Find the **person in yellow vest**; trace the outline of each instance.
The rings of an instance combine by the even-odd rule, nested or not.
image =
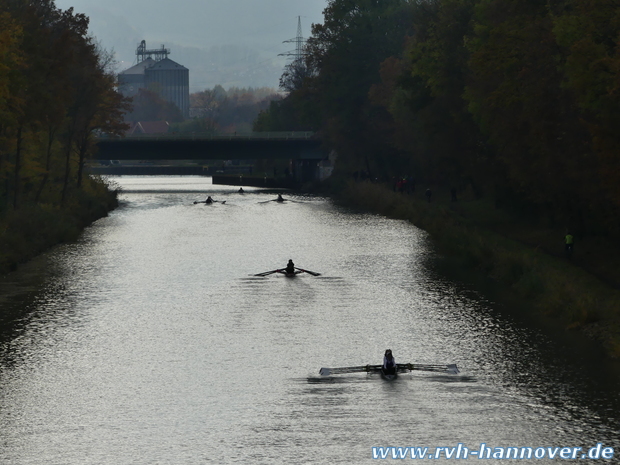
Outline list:
[[[565,240],[565,249],[566,253],[572,253],[574,244],[574,237],[571,233],[570,231],[566,233]]]

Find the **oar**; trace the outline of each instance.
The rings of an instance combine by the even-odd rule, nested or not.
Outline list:
[[[322,274],[320,273],[315,272],[308,270],[303,269],[296,267],[294,268],[300,271],[308,273],[314,276],[319,276]]]
[[[290,202],[299,203],[303,203],[303,202],[295,200],[294,200],[287,198],[283,198],[282,200],[274,199],[271,201],[280,202],[278,203]]]
[[[458,374],[459,372],[456,364],[440,365],[418,364],[397,364],[396,367],[399,372],[415,371],[426,371],[439,372],[453,374]],[[367,365],[365,366],[330,368],[320,368],[320,375],[324,376],[328,376],[332,374],[340,374],[360,372],[379,372],[383,365]]]
[[[274,273],[281,272],[284,270],[282,269],[278,269],[270,271],[269,271],[253,275],[256,276],[266,276]]]
[[[370,367],[369,365],[365,366],[350,367],[328,368],[321,368],[319,372],[321,376],[328,376],[334,374],[340,374],[360,372],[368,372]]]
[[[225,201],[212,200],[211,204],[212,203],[220,203],[224,204],[227,202]],[[207,202],[205,201],[194,201],[193,204],[203,203],[207,204]]]
[[[329,368],[321,368],[319,373],[323,376],[328,376],[334,374],[341,374],[361,372],[376,373],[380,373],[383,365],[366,365],[364,366],[347,367]],[[397,369],[400,369],[400,372],[405,372],[410,370],[403,368],[405,366],[398,366],[397,364]]]
[[[282,200],[276,199],[272,199],[265,201],[257,202],[260,203],[267,203],[272,201],[281,203],[289,201],[295,202],[295,201],[288,199],[286,199],[282,198]]]
[[[397,364],[397,367],[412,371],[424,371],[441,372],[453,374],[457,374],[460,372],[458,369],[456,364],[441,365],[427,364]]]

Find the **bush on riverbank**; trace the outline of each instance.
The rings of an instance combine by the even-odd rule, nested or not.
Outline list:
[[[350,183],[339,195],[339,200],[346,205],[360,207],[391,217],[410,221],[430,234],[440,250],[447,255],[457,257],[465,268],[474,268],[482,271],[496,281],[511,288],[524,298],[539,311],[558,319],[569,329],[578,329],[601,342],[611,357],[620,358],[620,292],[602,282],[586,271],[562,259],[550,255],[482,227],[475,222],[459,214],[447,204],[436,202],[430,203],[394,192],[381,185],[364,182],[360,183]]]
[[[117,190],[110,190],[104,180],[88,178],[81,189],[76,189],[71,192],[64,207],[53,206],[49,204],[25,205],[20,209],[7,212],[0,220],[0,275],[15,270],[19,264],[23,263],[48,249],[54,245],[75,240],[79,235],[85,226],[102,217],[107,216],[108,212],[117,206]]]

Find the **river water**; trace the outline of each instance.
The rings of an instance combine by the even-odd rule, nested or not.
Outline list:
[[[212,185],[209,177],[122,177],[115,180],[123,189],[120,208],[87,229],[76,244],[62,245],[0,282],[3,294],[0,340],[0,464],[321,464],[374,462],[372,447],[456,447],[459,443],[473,451],[486,447],[581,447],[576,460],[532,459],[521,463],[620,463],[620,384],[587,345],[540,328],[467,285],[442,274],[428,234],[409,223],[343,209],[324,198],[284,193],[285,203],[274,202],[277,193],[248,187],[243,195],[233,187]],[[385,349],[391,347],[398,363],[457,363],[460,375],[413,371],[391,382],[365,373],[320,377],[319,368],[379,364]],[[289,260],[322,276],[303,274],[291,279],[277,273],[263,278],[250,275],[283,267]],[[598,444],[615,448],[614,459],[581,459],[581,454]],[[192,203],[209,195],[219,202],[210,205]],[[422,463],[453,462],[443,457],[416,461]],[[491,458],[483,463],[515,462]]]

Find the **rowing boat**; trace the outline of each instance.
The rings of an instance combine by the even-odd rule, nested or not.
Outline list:
[[[288,278],[294,277],[303,272],[299,271],[289,272],[285,270],[283,271],[278,271],[278,273],[284,274],[285,277],[290,277]]]
[[[295,267],[295,272],[290,272],[285,268],[273,270],[261,273],[255,274],[253,276],[265,277],[269,275],[278,273],[286,276],[287,277],[295,277],[302,273],[307,273],[313,276],[319,276],[322,274],[308,270]]]
[[[448,364],[444,365],[436,364],[416,364],[409,363],[405,364],[396,364],[396,370],[392,373],[386,373],[384,370],[382,365],[370,365],[349,367],[329,368],[321,368],[319,372],[321,376],[327,376],[339,374],[343,374],[361,372],[380,374],[385,379],[392,380],[396,378],[398,374],[407,373],[413,371],[426,371],[453,374],[457,374],[460,372],[458,369],[456,364]]]
[[[395,370],[389,370],[389,371],[383,368],[380,369],[380,374],[383,379],[389,380],[393,380],[397,378],[398,374],[399,373]]]

